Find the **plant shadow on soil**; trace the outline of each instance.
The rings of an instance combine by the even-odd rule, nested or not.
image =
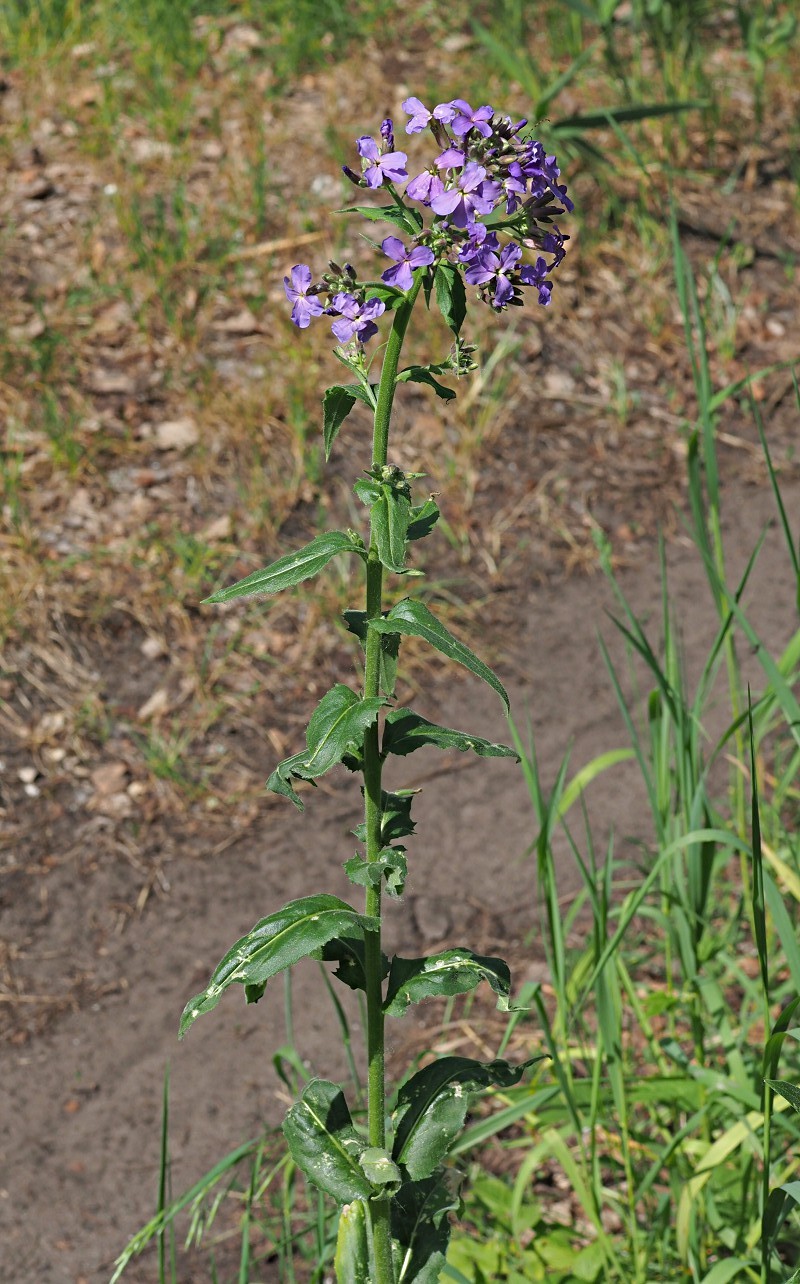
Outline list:
[[[107,1281],[123,1243],[155,1210],[163,1072],[170,1062],[172,1180],[175,1193],[187,1187],[233,1146],[281,1119],[287,1103],[270,1059],[285,1038],[280,984],[274,983],[259,1006],[248,1007],[233,993],[179,1045],[175,1039],[179,1011],[235,937],[286,900],[318,889],[349,896],[342,863],[353,851],[349,832],[358,821],[359,798],[352,779],[344,778],[308,794],[306,814],[297,819],[281,801],[227,846],[174,826],[157,895],[98,946],[93,987],[33,1037],[0,1050],[6,1107],[1,1128],[0,1277],[16,1284]],[[397,765],[390,784],[419,786],[407,897],[387,910],[388,947],[412,954],[455,943],[511,958],[516,984],[542,977],[544,956],[537,934],[534,864],[524,853],[535,832],[521,773],[511,763],[418,755]],[[604,750],[625,744],[625,732],[597,646],[598,628],[621,656],[607,612],[614,609],[610,588],[601,577],[571,579],[486,603],[505,640],[500,668],[523,739],[530,721],[544,780],[550,783],[569,744],[575,769]],[[69,864],[5,880],[3,912],[27,921],[27,936],[39,951],[41,988],[85,950],[94,913],[102,902],[125,898],[134,868],[102,861],[102,832],[86,830]],[[771,654],[779,653],[797,626],[791,572],[768,488],[743,485],[735,474],[736,456],[728,452],[723,507],[730,583],[735,583],[764,528],[769,528],[745,602]],[[708,651],[715,619],[699,555],[684,536],[668,547],[669,585],[690,675]],[[619,766],[589,787],[586,802],[597,839],[614,832],[617,855],[635,862],[647,833],[639,781],[633,766]],[[297,1047],[316,1072],[332,1078],[345,1074],[341,1039],[321,980],[308,963],[293,975]],[[428,692],[422,713],[499,740],[508,736],[495,695],[454,674]],[[640,619],[658,621],[661,591],[654,548],[637,568],[622,575],[621,584]],[[434,1038],[439,1004],[426,1004],[389,1030],[390,1056],[400,1061],[412,1043]],[[36,836],[40,854],[70,842],[66,831],[45,822]],[[566,904],[579,885],[567,851],[559,875]],[[800,512],[800,485],[793,479],[784,494],[787,512]],[[757,664],[745,657],[746,676],[759,688]],[[539,1049],[534,1022],[528,1030],[532,1054]],[[124,1278],[154,1278],[134,1265]],[[85,859],[94,840],[95,861]]]

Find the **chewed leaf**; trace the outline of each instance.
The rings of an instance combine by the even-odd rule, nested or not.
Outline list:
[[[398,603],[383,618],[370,621],[369,627],[380,632],[394,632],[423,638],[443,654],[459,663],[481,678],[498,693],[508,713],[509,702],[506,690],[493,671],[466,646],[455,638],[424,604],[414,599],[407,598]]]
[[[449,996],[470,991],[485,979],[498,996],[498,1009],[508,1012],[511,980],[508,966],[502,959],[477,955],[468,949],[456,948],[439,954],[421,958],[407,959],[396,956],[392,959],[384,1008],[387,1015],[401,1016],[411,1004],[430,997]]]
[[[374,1188],[361,1166],[360,1159],[367,1146],[356,1131],[342,1091],[338,1085],[322,1080],[313,1080],[305,1089],[299,1102],[289,1110],[283,1125],[283,1132],[292,1158],[308,1179],[341,1205],[373,1196]]]
[[[335,962],[339,964],[333,975],[353,990],[366,990],[366,981],[363,936],[358,937],[334,937],[325,944],[316,956],[326,962]],[[387,957],[381,953],[381,982],[388,974],[390,965]]]
[[[258,594],[274,594],[314,576],[336,555],[343,552],[356,553],[363,558],[367,556],[363,543],[357,535],[341,532],[328,532],[319,536],[300,549],[285,555],[267,567],[255,572],[227,588],[220,590],[205,600],[209,603],[221,603],[240,597]]]
[[[262,995],[265,984],[273,976],[318,950],[335,936],[362,936],[365,928],[374,930],[378,921],[360,915],[349,905],[335,896],[321,894],[292,901],[275,913],[260,921],[228,951],[215,969],[205,990],[189,1000],[181,1017],[179,1037],[183,1036],[199,1015],[216,1007],[224,991],[233,983],[243,984],[251,1001]]]
[[[470,751],[482,757],[508,757],[518,759],[518,755],[511,747],[490,742],[480,737],[468,735],[459,731],[433,724],[410,709],[400,708],[387,714],[382,744],[382,753],[404,756],[425,745],[434,745],[443,749],[455,749],[463,752]]]
[[[439,1059],[416,1073],[401,1087],[393,1117],[395,1140],[392,1154],[396,1162],[404,1166],[412,1180],[429,1177],[446,1155],[450,1147],[462,1130],[471,1094],[489,1086],[509,1087],[518,1083],[525,1069],[541,1058],[533,1058],[514,1067],[502,1059],[484,1063],[468,1058],[447,1056]]]
[[[359,761],[365,729],[377,719],[378,710],[386,703],[383,697],[361,698],[344,684],[336,684],[322,699],[312,715],[307,728],[307,749],[279,763],[266,785],[270,790],[288,797],[303,811],[303,804],[292,787],[291,778],[312,780],[322,775],[335,765],[352,759],[351,767]]]
[[[385,879],[388,893],[394,897],[402,895],[407,877],[407,862],[404,848],[387,847],[382,849],[375,860],[370,862],[357,855],[346,862],[344,868],[349,879],[356,885],[378,887]]]

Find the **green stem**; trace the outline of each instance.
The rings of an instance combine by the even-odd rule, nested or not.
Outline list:
[[[381,961],[381,888],[367,886],[365,897],[365,914],[378,920],[379,926],[375,931],[365,933],[365,955],[367,1034],[368,1135],[370,1146],[385,1148],[385,1059],[383,993]],[[380,470],[387,462],[389,428],[400,354],[410,315],[421,286],[423,274],[419,273],[406,299],[396,310],[384,357],[374,420],[373,447],[373,468]],[[366,859],[371,863],[378,859],[381,849],[381,790],[382,768],[377,720],[364,734],[364,772]],[[374,1259],[375,1284],[394,1284],[394,1269],[391,1250],[390,1205],[388,1201],[374,1201],[370,1205]],[[366,571],[366,620],[380,618],[382,607],[383,569],[372,532]],[[367,628],[364,694],[367,699],[379,695],[381,636]]]

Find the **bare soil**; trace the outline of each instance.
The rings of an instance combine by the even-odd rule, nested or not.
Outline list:
[[[268,458],[293,478],[266,520],[238,484],[256,457],[223,421],[259,404],[281,304],[280,277],[303,241],[265,252],[272,284],[256,302],[253,280],[229,271],[205,302],[193,297],[195,273],[181,281],[181,306],[196,313],[190,338],[172,339],[167,322],[143,332],[113,283],[128,266],[117,218],[100,196],[121,160],[92,160],[67,124],[92,106],[88,99],[61,113],[47,94],[8,166],[0,209],[11,231],[2,272],[11,323],[42,351],[37,315],[61,334],[69,324],[68,295],[89,263],[106,290],[86,303],[70,364],[34,373],[13,364],[0,388],[8,424],[6,458],[20,459],[24,520],[6,498],[3,547],[10,607],[0,677],[0,1060],[5,1107],[0,1125],[0,1278],[10,1284],[102,1284],[118,1251],[155,1207],[163,1068],[171,1064],[173,1190],[186,1188],[228,1149],[280,1119],[287,1102],[271,1056],[286,1039],[279,985],[254,1009],[232,994],[179,1045],[178,1014],[232,941],[285,900],[319,890],[350,895],[341,864],[350,856],[360,797],[350,778],[324,778],[301,818],[260,787],[277,759],[295,747],[310,709],[333,680],[353,678],[345,640],[328,624],[337,602],[306,594],[247,618],[198,606],[207,582],[192,570],[188,534],[215,558],[218,578],[234,578],[327,524],[349,520],[348,482],[362,467],[367,426],[354,416],[322,481],[289,433],[286,386],[276,373],[277,406],[251,421]],[[691,672],[701,663],[716,623],[700,560],[684,532],[686,429],[696,408],[668,263],[656,268],[623,229],[584,257],[576,243],[548,315],[520,316],[504,391],[471,385],[463,420],[448,420],[412,391],[399,410],[397,463],[427,469],[451,530],[425,546],[431,587],[457,630],[498,667],[522,733],[530,720],[544,781],[551,782],[569,745],[574,768],[626,739],[596,641],[598,628],[621,657],[593,535],[607,534],[625,593],[658,634],[660,590],[655,533],[667,534],[670,591]],[[421,787],[407,898],[387,911],[388,946],[411,954],[452,943],[510,956],[518,982],[543,975],[530,844],[536,829],[520,772],[512,765],[421,754],[397,767],[395,784]],[[701,175],[681,193],[684,243],[701,273],[732,226],[747,255],[720,260],[736,308],[731,331],[710,336],[716,386],[798,356],[800,308],[786,264],[800,246],[795,198],[780,169],[781,135],[744,159],[730,197]],[[720,418],[728,578],[735,583],[765,527],[768,533],[744,601],[767,648],[777,655],[798,627],[791,572],[752,419],[734,400]],[[413,652],[403,701],[448,724],[502,740],[508,736],[495,696]],[[617,768],[586,795],[596,838],[636,862],[649,834],[635,769]],[[794,526],[800,509],[798,413],[790,374],[782,368],[753,386]],[[296,1046],[326,1078],[345,1073],[341,1041],[320,979],[310,965],[295,971]],[[71,472],[33,409],[48,384],[73,399],[82,458]],[[435,1004],[392,1032],[395,1059],[437,1037]],[[198,125],[191,182],[206,191],[223,164]],[[322,112],[332,81],[306,77],[295,112]],[[4,109],[16,123],[33,90],[11,77]],[[561,889],[567,905],[580,883],[565,852]],[[329,228],[304,254],[335,248]],[[483,334],[488,353],[500,330]]]

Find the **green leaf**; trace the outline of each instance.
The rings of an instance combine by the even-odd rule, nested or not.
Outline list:
[[[420,506],[412,506],[410,522],[407,533],[407,539],[416,540],[426,537],[432,530],[439,518],[440,511],[432,496]]]
[[[381,795],[381,841],[386,845],[403,837],[412,835],[415,831],[415,823],[411,820],[410,811],[414,796],[420,791],[415,789],[406,789],[391,793],[383,791]],[[366,842],[365,826],[362,822],[353,832],[360,841]]]
[[[314,576],[336,555],[343,552],[356,553],[365,559],[366,551],[360,538],[355,534],[340,532],[328,532],[319,536],[300,549],[285,555],[267,567],[255,572],[227,588],[220,590],[204,601],[208,603],[222,603],[236,598],[260,593],[274,594]]]
[[[340,965],[333,975],[353,990],[366,990],[366,978],[364,956],[364,943],[362,937],[336,937],[325,943],[316,956],[327,962],[336,962]],[[388,974],[390,965],[387,956],[381,954],[381,982]]]
[[[467,646],[457,640],[436,618],[424,604],[416,600],[407,598],[396,604],[383,618],[369,621],[369,627],[383,633],[395,632],[424,639],[443,654],[461,664],[489,685],[498,693],[508,713],[509,701],[504,686],[488,666],[483,663]]]
[[[450,401],[456,398],[455,391],[445,386],[435,379],[429,367],[415,365],[405,369],[397,375],[396,383],[410,381],[424,384],[432,387],[439,398],[445,401]]]
[[[179,1037],[183,1036],[199,1015],[216,1007],[223,992],[233,983],[242,984],[254,997],[257,989],[260,997],[267,980],[319,949],[333,937],[345,934],[358,936],[366,928],[374,931],[378,921],[360,915],[349,905],[335,896],[319,894],[292,901],[275,913],[261,920],[227,952],[215,969],[205,990],[191,999],[185,1006],[180,1022]]]
[[[361,1153],[360,1160],[361,1168],[374,1189],[384,1192],[387,1198],[398,1191],[402,1183],[402,1177],[399,1169],[386,1149],[375,1147],[368,1147]]]
[[[339,1218],[334,1266],[337,1284],[371,1284],[371,1269],[367,1225],[367,1212],[365,1203],[360,1199],[345,1205],[341,1210]]]
[[[392,1201],[392,1234],[397,1284],[438,1284],[445,1262],[450,1230],[448,1214],[461,1208],[458,1195],[450,1192],[440,1172],[423,1181],[405,1183]]]
[[[374,410],[374,406],[366,389],[357,383],[350,385],[336,385],[327,389],[323,397],[323,434],[326,460],[329,459],[332,447],[339,430],[357,400],[361,401]]]
[[[388,205],[386,206],[362,206],[348,207],[336,212],[341,213],[355,212],[371,221],[388,221],[403,230],[415,235],[423,227],[423,220],[415,209],[398,205]]]
[[[355,885],[379,887],[385,877],[387,892],[394,897],[402,896],[407,876],[407,862],[404,848],[387,847],[380,851],[375,861],[370,862],[357,854],[343,865],[348,877]]]
[[[364,732],[377,719],[378,710],[386,703],[382,697],[361,698],[344,684],[336,684],[322,699],[312,714],[307,730],[307,749],[280,763],[267,782],[268,789],[288,797],[303,811],[303,803],[292,788],[291,777],[309,780],[317,778],[339,763],[346,762],[348,758],[358,760],[362,749]]]
[[[415,1074],[400,1088],[396,1108],[392,1115],[395,1138],[392,1154],[397,1163],[405,1167],[410,1178],[415,1181],[430,1176],[447,1154],[452,1143],[462,1130],[472,1093],[490,1086],[509,1087],[518,1083],[524,1071],[537,1057],[514,1067],[502,1059],[486,1063],[463,1057],[442,1057]]]
[[[794,1110],[800,1113],[800,1087],[787,1081],[765,1079],[765,1083],[783,1098],[792,1106]]]
[[[459,731],[433,724],[410,709],[400,708],[387,713],[382,743],[382,755],[404,756],[425,745],[434,745],[443,749],[454,749],[465,752],[470,750],[481,757],[509,757],[519,761],[518,756],[514,749],[508,746],[491,742],[476,736],[469,736]]]
[[[411,504],[409,498],[392,485],[384,483],[380,485],[378,497],[371,507],[372,532],[374,537],[379,559],[384,567],[397,574],[405,574],[406,538],[411,516]]]
[[[283,1132],[292,1158],[308,1179],[331,1197],[341,1206],[360,1199],[370,1199],[374,1190],[360,1164],[360,1157],[366,1147],[364,1141],[355,1130],[342,1090],[338,1085],[324,1080],[313,1080],[305,1089],[299,1102],[289,1110],[283,1125]]]
[[[379,680],[380,688],[386,696],[393,697],[395,692],[400,642],[400,634],[384,633],[380,639],[380,657]],[[348,630],[357,636],[364,646],[366,642],[367,630],[367,617],[365,611],[346,610],[343,614]]]
[[[466,295],[462,276],[456,268],[447,263],[439,263],[436,268],[434,282],[437,304],[446,324],[457,337],[466,315]]]
[[[455,948],[439,954],[421,958],[407,959],[396,956],[392,959],[384,1008],[387,1015],[401,1016],[411,1004],[429,997],[449,996],[470,991],[485,979],[498,996],[497,1009],[508,1012],[511,979],[508,966],[503,959],[477,955],[465,948]]]

